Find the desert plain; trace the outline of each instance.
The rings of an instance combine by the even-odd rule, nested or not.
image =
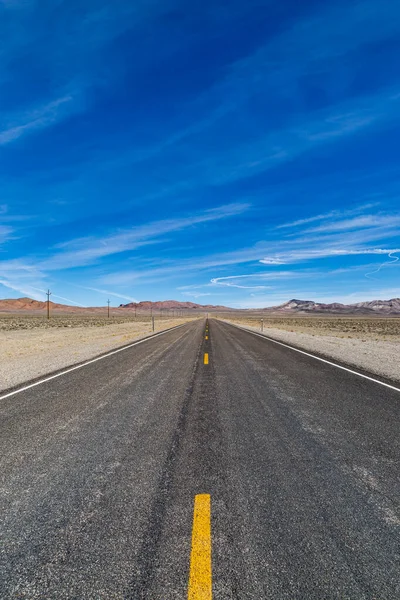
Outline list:
[[[261,314],[245,315],[229,315],[225,314],[220,316],[227,322],[259,332],[263,329],[264,335],[274,339],[340,362],[350,367],[357,368],[390,380],[400,381],[400,317],[356,316],[319,316],[315,315],[295,316],[266,316]]]
[[[138,316],[136,319],[133,315],[108,317],[100,315],[76,314],[52,315],[49,320],[43,315],[0,314],[0,390],[10,389],[23,383],[71,365],[76,364],[149,335],[153,334],[151,316]],[[154,323],[154,333],[188,322],[193,317],[156,317]]]
[[[45,314],[24,314],[0,313],[0,390],[7,390],[26,382],[78,363],[152,334],[152,321],[149,315],[118,314],[110,317],[96,313],[92,314],[53,314],[49,320]],[[236,311],[228,314],[215,313],[210,316],[259,332],[271,338],[340,362],[390,380],[400,381],[400,317],[342,316],[262,316],[261,314]],[[155,316],[155,333],[187,322],[194,318],[203,318],[203,312],[184,316]]]

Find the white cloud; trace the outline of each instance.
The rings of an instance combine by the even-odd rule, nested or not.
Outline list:
[[[285,258],[271,257],[266,257],[259,261],[263,264],[270,265],[283,265],[287,263],[287,261]]]
[[[364,248],[359,249],[353,248],[332,248],[326,247],[319,249],[307,249],[284,253],[277,258],[283,264],[287,264],[294,263],[306,260],[312,260],[321,258],[356,255],[388,255],[391,253],[400,251],[399,249]],[[276,257],[267,257],[258,261],[262,264],[270,265],[272,260],[276,260]]]
[[[188,297],[198,298],[207,296],[214,295],[210,293],[205,293],[193,291],[194,292],[182,292],[182,295]]]
[[[160,243],[165,234],[190,228],[196,225],[232,217],[241,214],[249,208],[250,204],[240,203],[232,203],[186,217],[158,221],[124,230],[114,234],[100,238],[92,237],[75,239],[55,246],[56,250],[61,250],[49,258],[39,262],[39,268],[46,270],[62,269],[91,264],[103,257],[135,249],[146,245]]]
[[[118,298],[122,300],[128,300],[129,302],[133,302],[137,303],[138,301],[137,299],[131,296],[125,294],[121,294],[117,292],[113,291],[106,290],[93,287],[78,285],[75,286],[80,288],[96,292],[105,296],[110,296]]]
[[[313,222],[320,221],[324,221],[334,219],[342,218],[358,214],[375,207],[379,205],[378,201],[371,203],[366,203],[350,209],[334,210],[322,214],[316,215],[309,217],[300,219],[282,224],[277,226],[276,229],[291,228],[301,226]]]
[[[359,216],[352,219],[346,219],[323,224],[317,227],[310,228],[303,231],[303,233],[326,232],[332,232],[359,229],[364,229],[368,227],[394,227],[400,224],[400,216],[394,215],[374,215]]]
[[[91,237],[75,239],[56,246],[55,253],[48,258],[40,260],[33,257],[19,260],[5,261],[0,264],[0,272],[4,274],[4,285],[27,294],[31,290],[37,296],[38,282],[45,280],[48,271],[91,265],[104,257],[151,244],[160,243],[165,235],[170,233],[188,229],[197,225],[232,217],[240,214],[248,209],[250,205],[243,203],[232,203],[185,217],[154,222],[126,230],[100,238]],[[176,273],[182,274],[182,262],[170,267],[151,269],[146,272],[130,272],[114,273],[102,277],[103,283],[122,285],[130,284],[134,278],[152,276],[158,278],[160,274],[165,275]],[[116,292],[112,293],[99,288],[91,288],[95,291],[111,295],[131,301],[137,301],[132,297]],[[194,269],[200,268],[195,265]]]
[[[34,265],[30,265],[19,259],[12,259],[14,260],[2,261],[0,263],[0,284],[7,288],[11,289],[31,298],[39,300],[43,300],[43,294],[38,293],[41,289],[41,285],[44,285],[45,277]]]
[[[0,225],[0,243],[4,242],[11,238],[14,231],[13,228],[12,228],[8,226],[4,226]]]
[[[42,293],[39,294],[37,288],[33,287],[28,284],[20,283],[8,280],[9,279],[0,278],[0,285],[17,292],[21,293],[25,296],[37,300],[45,300]]]
[[[236,275],[212,278],[209,282],[213,285],[239,288],[244,289],[262,290],[263,289],[274,289],[274,286],[258,285],[243,285],[237,281],[246,280],[273,280],[271,281],[277,280],[292,279],[301,276],[305,276],[304,272],[300,273],[291,271],[277,271],[273,272],[263,272],[240,275]]]
[[[371,279],[377,279],[370,276],[378,273],[385,267],[398,263],[400,259],[395,253],[396,252],[400,252],[400,251],[393,251],[388,254],[388,258],[392,259],[385,262],[386,263],[381,263],[377,268],[372,271],[365,273],[365,277]]]
[[[0,145],[5,145],[34,130],[41,129],[52,124],[65,114],[65,105],[70,104],[74,97],[70,95],[66,95],[55,100],[39,108],[34,110],[27,114],[15,116],[11,117],[11,123],[4,129],[0,131]]]
[[[81,307],[85,307],[86,306],[82,304],[77,302],[76,301],[66,297],[58,295],[53,292],[51,292],[50,297],[53,298],[58,299],[77,306]],[[37,288],[32,287],[31,289],[35,289],[40,292],[42,293],[42,299],[43,299],[48,290]]]

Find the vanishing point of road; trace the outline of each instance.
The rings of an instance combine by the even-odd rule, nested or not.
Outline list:
[[[0,566],[0,599],[80,600],[131,599],[167,600],[289,599],[308,600],[394,600],[400,598],[400,392],[395,383],[374,381],[215,319],[198,319],[52,378],[0,395],[1,533]]]

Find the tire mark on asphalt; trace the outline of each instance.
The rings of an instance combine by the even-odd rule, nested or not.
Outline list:
[[[157,560],[159,544],[161,538],[165,516],[168,506],[177,459],[179,455],[187,424],[187,420],[200,361],[202,348],[200,343],[190,379],[179,415],[177,425],[173,435],[168,453],[163,465],[155,494],[155,499],[152,505],[148,522],[148,526],[145,532],[143,542],[141,546],[129,589],[125,596],[125,600],[134,600],[145,599],[154,577],[154,570]]]

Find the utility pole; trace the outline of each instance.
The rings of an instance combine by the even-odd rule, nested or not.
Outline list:
[[[46,293],[47,297],[47,319],[50,319],[50,297],[51,293],[49,289],[48,290]]]
[[[264,328],[264,320],[262,317],[261,322],[261,332],[263,332]]]
[[[107,314],[108,318],[110,318],[110,301],[108,298],[107,303],[108,307]]]
[[[152,329],[153,333],[155,329],[155,325],[154,320],[155,322],[154,316],[151,317],[152,325]]]

